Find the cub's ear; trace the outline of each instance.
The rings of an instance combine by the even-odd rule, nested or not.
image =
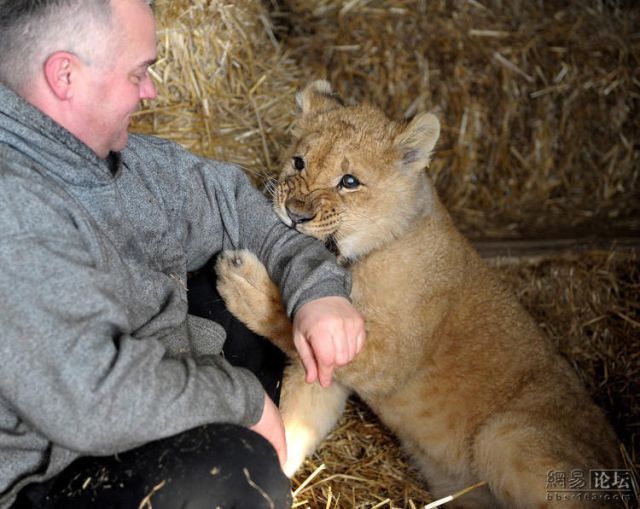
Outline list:
[[[317,80],[308,85],[300,92],[296,96],[296,100],[302,111],[303,116],[321,113],[343,107],[343,103],[339,96],[333,92],[330,83],[324,80]]]
[[[398,148],[401,155],[401,163],[404,168],[410,169],[421,170],[428,166],[433,149],[439,137],[440,131],[440,123],[435,115],[428,113],[423,113],[416,116],[394,139],[394,145]]]

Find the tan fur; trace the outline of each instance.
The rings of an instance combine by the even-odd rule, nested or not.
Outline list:
[[[548,472],[617,467],[616,439],[601,410],[594,405],[569,364],[557,354],[531,318],[456,229],[424,171],[440,132],[435,116],[422,113],[410,123],[389,121],[378,109],[367,105],[344,107],[333,97],[327,82],[317,82],[306,88],[299,98],[302,108],[290,161],[283,170],[275,194],[275,210],[285,223],[321,240],[335,239],[341,263],[350,264],[353,276],[352,300],[365,317],[369,341],[355,361],[336,372],[336,383],[325,392],[317,386],[305,386],[300,364],[292,365],[285,381],[282,408],[290,450],[296,451],[287,468],[290,475],[330,429],[341,412],[349,391],[355,391],[397,436],[416,461],[437,498],[484,480],[489,484],[459,499],[458,507],[550,507],[545,491]],[[233,313],[294,357],[290,328],[277,292],[260,263],[246,252],[228,254],[219,261],[220,290]],[[339,184],[346,173],[357,177],[361,184],[351,189]],[[560,507],[585,507],[583,502],[564,502]],[[303,157],[304,169],[296,169],[295,157]]]

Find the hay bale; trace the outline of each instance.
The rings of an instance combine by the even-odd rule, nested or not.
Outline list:
[[[514,288],[518,297],[541,327],[573,365],[597,403],[606,410],[610,419],[634,460],[637,464],[640,441],[637,425],[640,408],[638,397],[640,393],[640,265],[637,251],[610,250],[562,256],[530,263],[525,259],[518,264],[502,266],[499,260],[495,261],[504,280]]]
[[[200,155],[234,162],[256,174],[274,173],[274,154],[279,154],[283,142],[281,138],[294,113],[291,107],[295,91],[294,78],[297,67],[281,50],[271,31],[267,12],[259,0],[247,0],[231,3],[220,0],[161,0],[154,3],[158,27],[158,62],[150,69],[158,87],[158,99],[143,106],[133,119],[132,130],[173,140]]]
[[[639,39],[640,9],[632,2],[575,1],[531,1],[473,0],[466,1],[386,0],[272,0],[277,34],[309,76],[327,78],[349,100],[369,99],[378,104],[392,117],[409,116],[421,110],[433,110],[442,118],[444,130],[433,166],[436,185],[460,226],[473,236],[534,236],[568,229],[607,233],[614,227],[640,231],[640,110]]]

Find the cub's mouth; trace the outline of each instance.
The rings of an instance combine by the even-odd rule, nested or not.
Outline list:
[[[318,237],[308,232],[304,231],[304,224],[309,221],[295,221],[288,212],[287,208],[275,204],[274,208],[277,216],[290,228],[296,230],[305,235],[318,238]],[[338,257],[340,253],[334,233],[327,235],[324,241],[325,248]]]
[[[324,243],[325,247],[338,258],[340,255],[339,249],[334,235],[332,234],[327,237],[327,238]]]
[[[280,192],[275,194],[274,203],[274,210],[276,214],[285,225],[303,234],[317,239],[322,241],[327,249],[338,258],[340,254],[335,234],[335,229],[332,233],[330,226],[326,224],[319,226],[318,221],[323,224],[322,217],[322,211],[310,205],[308,201],[300,197],[293,197],[285,192]],[[281,191],[282,187],[277,190]]]

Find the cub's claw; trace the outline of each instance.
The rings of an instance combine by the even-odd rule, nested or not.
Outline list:
[[[290,323],[281,302],[279,289],[271,280],[264,266],[255,255],[245,249],[236,251],[226,251],[221,254],[216,262],[217,284],[218,290],[230,312],[257,334],[269,338],[281,348],[289,345],[291,336]]]
[[[225,301],[228,309],[243,322],[248,323],[256,311],[268,305],[269,300],[265,298],[265,294],[271,297],[275,287],[269,277],[263,264],[251,252],[244,250],[237,251],[226,251],[221,254],[216,262],[217,284],[218,291]]]

